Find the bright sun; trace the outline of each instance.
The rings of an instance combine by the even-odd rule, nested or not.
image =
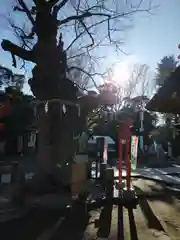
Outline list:
[[[114,67],[113,69],[112,80],[117,83],[117,84],[121,86],[125,86],[126,85],[128,80],[130,76],[130,67],[128,62],[126,61],[122,61],[124,62],[117,63]]]

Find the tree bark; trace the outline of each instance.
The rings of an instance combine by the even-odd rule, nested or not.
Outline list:
[[[38,39],[32,51],[27,51],[21,48],[7,40],[3,41],[2,46],[5,51],[9,51],[14,55],[21,57],[22,59],[36,63],[32,73],[33,77],[29,82],[31,89],[37,100],[40,100],[45,102],[56,98],[64,100],[68,100],[73,102],[76,101],[76,90],[73,84],[66,79],[66,55],[63,50],[63,43],[60,36],[59,44],[57,41],[57,31],[58,29],[56,17],[52,13],[52,7],[48,2],[42,1],[36,1],[36,18],[34,23],[33,30],[36,34]],[[73,135],[74,127],[76,123],[73,107],[67,107],[67,112],[63,114],[62,109],[59,103],[53,103],[48,105],[48,110],[46,113],[44,104],[40,105],[37,110],[38,120],[38,129],[39,133],[38,140],[38,150],[37,157],[40,175],[48,176],[49,175],[59,178],[59,174],[57,170],[57,163],[63,165],[67,162],[71,163],[74,151],[73,140]]]
[[[3,40],[1,45],[4,51],[8,51],[17,56],[27,61],[35,62],[35,57],[32,51],[28,51],[7,40]]]
[[[51,146],[49,140],[50,131],[49,126],[48,116],[45,111],[45,109],[43,105],[40,105],[38,111],[38,146],[37,159],[38,163],[39,171],[42,175],[46,174],[48,175],[53,173],[53,163],[50,159],[51,155]]]
[[[39,131],[38,142],[38,151],[37,158],[39,169],[39,175],[44,178],[48,176],[52,176],[56,183],[67,183],[70,179],[68,181],[68,176],[64,175],[64,170],[69,168],[69,172],[70,171],[72,160],[73,162],[74,150],[74,141],[73,137],[74,133],[74,128],[77,122],[76,116],[74,113],[75,110],[70,107],[66,107],[68,112],[63,113],[61,103],[52,103],[48,105],[48,110],[49,111],[45,112],[44,104],[40,105],[38,109],[38,127]]]

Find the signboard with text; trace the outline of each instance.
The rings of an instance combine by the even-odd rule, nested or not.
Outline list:
[[[131,167],[134,171],[136,169],[137,165],[138,149],[138,143],[139,139],[138,136],[132,136],[131,139]]]

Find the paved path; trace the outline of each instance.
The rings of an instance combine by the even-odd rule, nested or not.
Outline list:
[[[173,184],[180,185],[180,176],[172,176],[175,174],[180,174],[180,166],[176,165],[172,166],[174,167],[164,168],[148,168],[146,167],[142,168],[138,168],[135,170],[131,172],[131,176],[138,177],[143,177],[148,178],[154,180],[162,181],[168,184]],[[114,168],[115,177],[117,177],[119,173],[118,169],[116,168]],[[126,177],[126,172],[124,168],[122,173],[123,177]],[[93,177],[95,177],[95,171],[93,171],[92,174]]]
[[[148,180],[137,179],[134,183],[138,190],[146,195],[151,194],[156,194],[156,198],[151,199],[145,198],[139,198],[139,205],[136,210],[131,211],[124,208],[123,211],[123,223],[124,226],[123,231],[125,236],[120,239],[125,240],[145,240],[179,240],[180,232],[180,221],[179,214],[180,200],[177,198],[172,196],[170,192],[166,192],[165,187],[161,184]],[[86,230],[85,235],[85,240],[96,239],[98,235],[106,234],[107,233],[106,229],[110,228],[110,233],[108,237],[104,238],[98,238],[99,240],[102,239],[117,240],[117,223],[118,219],[117,214],[117,208],[115,205],[112,212],[112,219],[108,221],[108,210],[106,217],[104,216],[99,229],[94,227],[94,219],[97,219],[103,213],[100,211],[95,211],[91,213],[91,220],[92,224],[89,224]]]
[[[117,208],[115,205],[113,209],[108,208],[103,213],[102,209],[90,212],[90,218],[88,222],[84,215],[76,212],[73,217],[63,222],[63,218],[59,218],[60,214],[57,210],[46,212],[39,211],[38,213],[34,210],[25,218],[13,222],[9,222],[5,224],[1,224],[1,236],[2,240],[9,240],[14,239],[25,240],[23,239],[32,240],[70,240],[74,239],[79,240],[96,240],[94,239],[103,240],[117,240],[117,223],[118,219],[117,214]],[[135,184],[139,189],[139,191],[146,192],[164,192],[164,198],[154,200],[142,199],[139,200],[139,205],[135,211],[123,209],[124,233],[124,237],[122,240],[168,240],[179,240],[180,232],[180,220],[179,216],[180,202],[178,198],[173,197],[170,193],[166,193],[165,190],[161,184],[147,180],[137,179],[139,180],[135,180]],[[98,228],[95,228],[95,219],[99,218],[100,214],[103,220]],[[102,238],[102,236],[107,234],[109,229],[109,237]],[[112,215],[110,214],[112,209]]]
[[[171,176],[178,173],[180,174],[180,166],[178,165],[173,165],[172,167],[162,168],[148,168],[146,167],[142,168],[138,168],[134,171],[132,171],[131,176],[140,176],[148,178],[153,180],[163,181],[169,184],[173,184],[180,185],[180,178],[177,176]],[[32,178],[32,175],[33,177],[35,170],[36,172],[37,163],[35,159],[32,162],[32,159],[28,158],[26,159],[22,159],[20,163],[20,164],[21,169],[25,172],[25,178],[28,179]],[[9,174],[4,174],[6,175],[1,176],[1,182],[9,182],[10,180],[10,178]],[[117,168],[114,168],[116,177],[118,176],[118,172]],[[124,178],[126,176],[126,172],[124,168],[122,174]],[[92,176],[95,177],[95,172],[93,169],[92,174]]]

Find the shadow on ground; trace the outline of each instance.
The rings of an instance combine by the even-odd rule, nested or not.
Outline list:
[[[35,240],[43,231],[57,222],[59,217],[59,213],[54,211],[49,211],[45,210],[41,211],[42,210],[31,210],[27,216],[22,218],[23,219],[17,219],[9,222],[1,223],[0,229],[1,237],[2,240],[10,240],[14,239],[25,240]]]
[[[112,212],[113,208],[112,204],[107,204],[102,210],[98,221],[98,225],[97,238],[108,238],[111,232],[111,222],[114,221],[113,218],[114,217]],[[123,207],[121,206],[119,206],[116,208],[118,212],[116,222],[117,220],[117,229],[116,233],[112,233],[115,239],[119,239],[124,240],[124,226]],[[134,215],[133,211],[134,210],[129,208],[128,211],[129,229],[130,235],[130,239],[133,240],[138,240],[137,228],[136,227]]]
[[[89,223],[89,215],[86,208],[85,203],[76,201],[72,206],[65,218],[64,213],[56,210],[45,210],[35,209],[30,211],[27,217],[14,221],[7,223],[1,224],[0,228],[1,236],[1,240],[10,240],[14,239],[23,240],[43,240],[48,238],[42,238],[48,235],[50,240],[82,240],[86,229]],[[162,225],[149,205],[147,200],[148,196],[142,196],[145,194],[141,189],[136,186],[135,189],[141,196],[139,199],[140,208],[147,222],[147,224],[150,229],[154,229],[165,232]],[[111,223],[113,216],[112,212],[113,208],[112,204],[108,204],[101,209],[98,225],[97,238],[106,238],[110,235],[111,229]],[[161,200],[170,203],[172,202],[172,194],[168,193],[167,189],[159,190],[159,191],[152,186],[150,186],[156,194],[152,199],[150,196],[150,200]],[[130,234],[131,240],[138,240],[138,238],[134,216],[132,209],[128,209],[129,224]],[[114,221],[118,221],[119,218],[121,222],[121,240],[125,239],[124,238],[123,229],[123,214],[121,209],[120,213],[120,217]]]
[[[23,240],[54,240],[82,240],[86,227],[89,221],[89,215],[88,215],[84,205],[80,204],[77,201],[70,210],[66,212],[66,217],[64,210],[63,212],[56,210],[49,210],[43,209],[41,210],[37,209],[31,210],[27,216],[23,218],[1,224],[0,228],[1,236],[1,240],[10,240],[14,239]]]
[[[107,238],[109,236],[111,229],[112,213],[113,205],[111,204],[106,204],[108,205],[104,206],[100,214],[99,221],[98,219],[97,226],[98,227],[97,236],[99,238]]]
[[[80,202],[76,202],[73,206],[72,208],[64,219],[61,224],[55,232],[52,237],[51,240],[60,240],[58,239],[65,240],[82,240],[84,235],[84,233],[89,222],[89,219],[90,217],[87,211],[86,206],[84,203]]]
[[[133,209],[128,209],[129,223],[130,230],[130,234],[131,240],[138,240],[138,237],[136,225],[134,216]]]
[[[144,216],[147,221],[148,228],[150,229],[154,229],[156,230],[165,232],[159,220],[154,213],[151,208],[146,198],[145,197],[141,197],[139,200],[139,205],[142,212]],[[141,192],[143,191],[140,188],[136,187],[135,187],[136,191]]]

